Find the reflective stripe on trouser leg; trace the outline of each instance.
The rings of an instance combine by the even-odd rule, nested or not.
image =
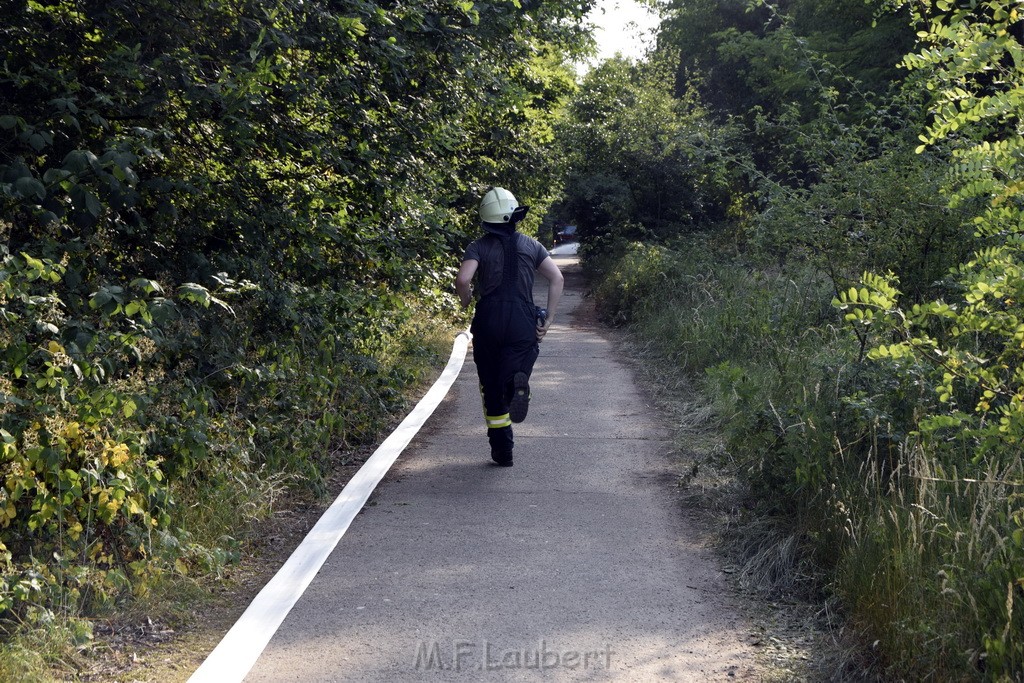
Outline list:
[[[485,419],[488,429],[497,429],[505,427],[510,427],[512,424],[509,413],[494,416],[487,414],[487,409],[485,391],[483,384],[479,385]]]
[[[489,429],[497,429],[505,427],[510,427],[512,424],[509,413],[503,414],[505,415],[495,416],[485,415],[485,420]]]

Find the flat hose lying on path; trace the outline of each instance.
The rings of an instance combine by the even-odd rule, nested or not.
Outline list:
[[[229,683],[243,680],[257,660],[285,618],[332,552],[376,487],[402,452],[447,394],[462,369],[471,337],[467,330],[457,335],[448,364],[431,388],[404,420],[374,452],[353,477],[273,578],[265,586],[209,656],[190,678],[188,683]]]

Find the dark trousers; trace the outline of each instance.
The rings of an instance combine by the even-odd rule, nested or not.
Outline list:
[[[536,309],[532,303],[521,300],[494,297],[481,300],[478,304],[471,328],[473,336],[473,353],[483,398],[485,418],[488,425],[488,438],[492,449],[504,452],[511,451],[514,443],[511,422],[509,418],[509,405],[513,392],[512,379],[518,371],[530,375],[539,354],[539,347],[536,335]]]

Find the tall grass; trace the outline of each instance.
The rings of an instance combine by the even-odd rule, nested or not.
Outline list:
[[[1008,465],[985,461],[971,467],[971,477],[955,470],[947,472],[935,466],[935,458],[919,444],[907,445],[904,468],[886,481],[872,468],[863,468],[860,480],[849,480],[849,489],[835,492],[836,508],[846,513],[847,548],[837,568],[835,585],[851,608],[853,619],[874,634],[885,657],[922,680],[955,680],[968,678],[1017,679],[1024,673],[1021,638],[1024,632],[1020,601],[1024,562],[1020,534],[1021,498],[1024,491],[1024,471],[1019,460]]]
[[[861,341],[844,329],[831,309],[832,285],[811,270],[769,271],[718,258],[712,250],[691,242],[682,247],[631,245],[617,262],[608,266],[595,290],[599,310],[607,321],[628,326],[634,337],[661,366],[660,374],[667,383],[682,375],[694,379],[713,406],[730,458],[763,516],[750,535],[759,541],[749,549],[747,572],[778,588],[792,589],[811,561],[825,595],[836,595],[848,622],[876,655],[887,676],[917,680],[1017,680],[1024,676],[1024,477],[1020,454],[995,453],[980,457],[954,436],[926,441],[916,432],[917,416],[935,400],[909,372],[895,373],[885,366],[864,360]]]

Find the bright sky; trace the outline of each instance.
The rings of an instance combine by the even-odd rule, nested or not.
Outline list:
[[[639,4],[634,0],[598,0],[597,4],[588,16],[588,20],[596,26],[594,35],[598,46],[599,53],[590,63],[595,64],[613,56],[619,51],[624,56],[636,59],[643,57],[646,50],[653,42],[651,31],[658,23],[658,17],[648,8]]]

